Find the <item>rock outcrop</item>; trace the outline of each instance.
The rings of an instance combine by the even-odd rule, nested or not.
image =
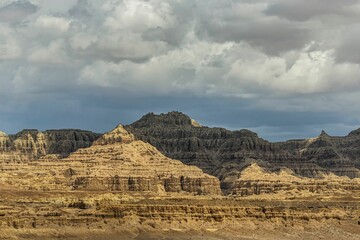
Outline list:
[[[238,188],[238,179],[243,169],[255,163],[267,171],[276,172],[284,168],[290,169],[299,176],[311,178],[321,178],[332,173],[338,176],[346,176],[352,178],[360,177],[360,130],[356,130],[343,137],[331,137],[323,131],[317,138],[273,143],[260,138],[256,133],[246,130],[232,131],[222,128],[211,128],[203,126],[187,116],[179,112],[170,113],[157,115],[151,112],[132,124],[124,127],[120,126],[111,132],[101,135],[79,130],[53,130],[42,132],[35,130],[26,130],[14,135],[10,135],[0,132],[0,158],[1,168],[7,170],[16,168],[10,164],[24,163],[30,165],[41,164],[34,170],[50,169],[52,165],[45,165],[69,156],[64,163],[71,159],[79,169],[75,170],[73,166],[63,170],[70,179],[79,176],[72,187],[81,189],[90,187],[96,189],[95,185],[103,186],[107,184],[109,188],[115,190],[138,189],[142,191],[151,186],[151,192],[159,188],[153,184],[157,181],[150,169],[148,173],[144,170],[139,175],[133,174],[129,180],[130,175],[126,173],[122,176],[112,171],[120,161],[112,161],[119,155],[125,156],[129,159],[135,159],[127,155],[126,151],[142,152],[142,148],[150,150],[142,155],[155,154],[155,159],[163,159],[158,153],[153,152],[158,150],[170,159],[177,159],[185,164],[198,167],[206,173],[217,177],[221,182],[221,187],[226,194],[233,192],[233,188]],[[203,179],[201,183],[195,183],[178,174],[175,176],[167,176],[167,180],[160,184],[167,191],[180,191],[187,189],[191,192],[203,192],[197,186],[216,184],[209,178]],[[162,160],[153,168],[158,168],[162,165],[168,165],[175,169],[179,167]],[[84,161],[92,168],[92,173],[88,173],[81,167]],[[108,164],[98,169],[93,166],[104,164],[98,159],[109,160]],[[134,163],[130,160],[129,169],[124,171],[132,172],[133,165],[138,165],[142,161]],[[145,141],[155,147],[143,146],[141,141]],[[121,158],[121,165],[126,166],[128,160]],[[146,175],[149,180],[139,179],[141,174]],[[111,173],[111,178],[105,177],[101,179],[100,175],[104,176]],[[123,149],[125,145],[134,149]],[[150,165],[151,161],[141,163]],[[97,183],[94,179],[98,179],[102,183]]]
[[[55,154],[64,157],[80,148],[85,148],[91,146],[93,142],[102,135],[88,131],[71,129],[66,129],[64,130],[48,130],[44,132],[36,130],[24,130],[14,135],[8,135],[0,131],[0,162],[26,162],[38,159],[48,154]]]
[[[357,176],[360,131],[355,131],[344,137],[332,137],[323,132],[319,137],[307,140],[294,140],[282,143],[272,143],[260,138],[249,130],[231,131],[220,128],[207,128],[178,112],[160,115],[150,114],[130,126],[119,125],[113,130],[100,136],[88,132],[71,130],[41,132],[29,130],[10,136],[0,132],[0,227],[1,239],[126,239],[236,239],[240,236],[245,239],[325,239],[358,240],[360,235],[360,180],[352,177]],[[204,173],[199,167],[186,165],[182,162],[198,166],[219,177],[229,196],[222,196],[219,179]],[[176,161],[166,156],[182,159]]]
[[[85,194],[77,195],[73,193],[47,193],[16,191],[2,188],[2,193],[0,197],[0,226],[2,239],[240,239],[306,239],[320,239],[355,240],[359,239],[360,233],[359,226],[360,202],[355,198],[338,199],[334,198],[321,201],[315,198],[307,198],[292,200],[275,200],[240,198],[236,199],[228,198],[189,197],[185,198],[162,198],[151,196],[144,197],[132,195],[111,193],[101,194]]]
[[[91,147],[79,149],[61,160],[52,154],[46,155],[41,158],[37,161],[27,163],[14,165],[8,164],[2,168],[0,182],[11,185],[30,190],[42,190],[51,191],[55,190],[70,191],[70,190],[124,192],[128,191],[137,192],[154,192],[158,193],[173,192],[185,192],[204,195],[207,194],[221,194],[218,178],[205,174],[198,168],[194,166],[187,166],[177,160],[170,159],[161,154],[157,149],[149,144],[139,140],[135,140],[134,136],[126,131],[120,124],[112,131],[105,134],[95,141]]]
[[[231,131],[223,128],[209,128],[196,123],[189,117],[179,112],[172,112],[158,115],[150,113],[130,125],[126,126],[127,130],[134,133],[136,137],[153,145],[168,157],[178,159],[186,164],[198,166],[206,172],[218,177],[221,181],[222,188],[226,193],[231,189],[242,169],[254,163],[268,170],[277,171],[285,167],[293,170],[296,174],[307,177],[320,178],[325,174],[333,173],[340,176],[347,176],[351,178],[360,177],[360,130],[354,131],[345,137],[331,137],[324,132],[319,136],[313,139],[303,140],[292,140],[285,142],[272,143],[261,138],[255,133],[248,130]]]
[[[301,196],[311,196],[318,195],[322,196],[327,195],[334,196],[341,195],[345,193],[350,193],[356,195],[360,195],[360,178],[350,179],[347,177],[341,177],[337,176],[332,173],[328,174],[324,174],[322,178],[309,178],[297,176],[292,170],[286,168],[282,169],[278,172],[269,172],[254,163],[242,171],[231,190],[232,195],[244,196],[268,194],[281,194],[287,197],[294,198]]]

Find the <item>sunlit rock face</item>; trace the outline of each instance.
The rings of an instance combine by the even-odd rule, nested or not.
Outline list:
[[[29,129],[12,136],[0,133],[1,148],[0,177],[0,219],[1,233],[6,238],[31,239],[68,238],[81,239],[88,238],[93,239],[96,232],[99,239],[110,239],[142,237],[153,234],[157,237],[187,229],[182,239],[197,238],[223,238],[226,233],[229,239],[238,238],[240,229],[241,235],[248,233],[250,237],[262,230],[265,238],[273,231],[274,238],[290,236],[296,229],[299,239],[304,239],[304,229],[315,228],[308,239],[318,235],[319,229],[325,229],[322,235],[332,229],[328,236],[334,235],[334,227],[340,227],[336,231],[343,233],[342,226],[348,228],[344,238],[335,235],[339,239],[358,239],[359,233],[355,231],[359,223],[359,213],[360,179],[336,175],[312,159],[337,159],[341,153],[334,141],[344,142],[344,138],[337,139],[323,134],[315,139],[273,143],[263,140],[254,133],[246,130],[232,132],[225,129],[206,128],[179,113],[171,113],[171,118],[162,123],[162,127],[142,125],[141,130],[153,134],[149,141],[159,142],[170,153],[190,157],[181,160],[197,163],[220,177],[228,195],[222,195],[219,178],[204,173],[201,169],[166,156],[154,146],[142,140],[129,131],[134,129],[120,125],[105,134],[94,137],[88,132],[71,130],[41,132]],[[351,134],[347,141],[356,142],[357,137]],[[311,178],[298,175],[299,171],[305,175],[318,176]],[[206,163],[213,163],[216,168],[207,168]],[[257,227],[266,224],[265,231]],[[327,149],[336,150],[337,155]],[[159,119],[151,120],[155,124]],[[284,233],[279,233],[279,229],[283,229]]]
[[[51,130],[43,132],[36,130],[24,130],[14,135],[0,134],[0,163],[5,163],[11,165],[2,165],[2,169],[9,169],[12,164],[28,163],[35,164],[60,160],[74,162],[83,167],[83,159],[92,171],[82,167],[76,171],[71,167],[64,168],[60,171],[67,171],[71,179],[77,177],[76,182],[70,184],[75,189],[105,187],[110,190],[169,191],[187,191],[197,193],[216,193],[215,189],[201,190],[205,186],[215,186],[217,180],[208,175],[200,181],[194,176],[203,174],[197,167],[206,173],[217,177],[220,181],[224,193],[231,194],[234,188],[238,188],[239,180],[242,170],[254,163],[266,171],[275,172],[285,168],[289,169],[301,177],[316,178],[322,178],[326,175],[332,174],[354,178],[359,177],[360,157],[360,131],[356,130],[344,137],[331,137],[323,131],[318,137],[310,139],[272,143],[261,138],[255,133],[248,130],[231,131],[223,128],[211,128],[203,126],[184,114],[177,112],[157,115],[151,112],[129,126],[120,125],[113,130],[102,135],[80,130]],[[159,175],[156,169],[163,169],[166,176],[158,183]],[[188,171],[190,178],[180,174],[181,171]],[[151,161],[142,156],[148,156],[159,161]],[[119,169],[121,164],[121,175],[111,169]],[[184,164],[192,166],[186,170],[182,169]],[[108,173],[112,176],[100,179]],[[136,166],[144,166],[142,171]],[[100,168],[95,168],[96,165],[104,165]]]
[[[335,196],[347,193],[351,193],[357,195],[360,193],[360,178],[350,179],[349,177],[339,176],[332,173],[328,174],[323,174],[322,178],[310,178],[298,176],[291,169],[284,168],[277,172],[271,172],[262,168],[255,163],[253,164],[241,171],[238,178],[233,185],[231,189],[231,194],[239,196],[259,195],[270,194],[279,194],[277,195],[285,194],[289,197],[321,195],[331,195]]]
[[[121,124],[113,130],[99,137],[90,147],[78,149],[65,158],[61,158],[54,154],[48,154],[43,156],[36,161],[25,162],[21,164],[13,164],[9,163],[2,169],[1,182],[29,190],[64,191],[99,191],[122,192],[152,192],[156,193],[177,192],[185,192],[202,195],[221,194],[219,180],[215,177],[205,174],[198,167],[185,165],[179,161],[167,158],[154,147],[149,144],[139,140],[135,140],[134,136],[125,130]],[[36,140],[41,137],[41,133],[37,133]],[[26,135],[25,139],[35,139]],[[22,149],[28,146],[23,144]]]

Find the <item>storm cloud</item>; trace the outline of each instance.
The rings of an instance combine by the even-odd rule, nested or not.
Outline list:
[[[345,134],[360,125],[360,112],[356,107],[360,99],[360,75],[359,40],[360,0],[323,0],[308,2],[297,0],[239,0],[235,1],[219,0],[206,1],[202,0],[167,1],[153,0],[61,0],[8,0],[0,3],[0,129],[7,132],[15,132],[23,128],[84,128],[100,132],[108,130],[119,122],[129,123],[147,112],[183,111],[204,124],[228,127],[233,129],[248,128],[259,132],[260,136],[272,140],[314,136],[324,129],[333,134]]]

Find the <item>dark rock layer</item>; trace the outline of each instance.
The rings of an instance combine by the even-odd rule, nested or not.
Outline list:
[[[356,130],[344,137],[332,137],[323,132],[317,138],[305,140],[292,140],[284,142],[272,143],[261,138],[255,133],[248,130],[231,131],[223,128],[211,128],[202,126],[184,114],[177,112],[157,115],[150,113],[130,125],[126,126],[127,130],[133,133],[136,137],[153,145],[168,157],[181,160],[183,163],[198,166],[207,173],[217,176],[221,181],[223,190],[229,190],[237,179],[240,171],[254,162],[269,170],[276,171],[284,167],[290,168],[297,174],[308,177],[318,177],[331,172],[337,175],[353,178],[360,177],[360,130]]]

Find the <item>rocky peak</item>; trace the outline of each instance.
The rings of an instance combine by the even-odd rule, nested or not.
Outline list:
[[[12,136],[16,139],[36,139],[38,134],[41,133],[39,130],[35,129],[25,129]]]
[[[323,130],[322,130],[320,135],[318,136],[321,138],[329,138],[330,136]]]
[[[255,139],[259,138],[257,133],[251,131],[246,129],[240,129],[242,130],[235,131],[233,132],[235,137],[240,138],[251,138]]]
[[[226,164],[239,166],[243,166],[244,160],[248,158],[260,159],[271,154],[272,144],[258,137],[256,133],[245,129],[236,131],[232,131],[222,128],[216,128],[204,127],[194,122],[190,117],[178,112],[172,112],[170,113],[157,115],[150,113],[138,121],[125,127],[128,131],[134,134],[136,138],[147,142],[153,145],[168,157],[181,160],[185,164],[197,166],[205,172],[216,176],[220,179],[226,179],[227,182],[229,178],[227,172],[228,167],[223,168]],[[234,171],[229,171],[232,179]]]
[[[123,126],[124,125],[119,124],[118,126],[111,131],[106,133],[99,138],[94,144],[97,145],[103,145],[115,143],[129,143],[135,140],[134,135],[128,132]]]
[[[31,187],[39,189],[47,188],[50,190],[86,190],[128,192],[128,191],[143,192],[150,192],[162,194],[166,192],[186,192],[194,194],[221,194],[219,180],[215,177],[203,173],[202,170],[193,166],[188,166],[177,160],[168,158],[163,155],[154,147],[149,144],[139,140],[134,140],[134,135],[126,131],[122,125],[118,125],[117,127],[101,136],[95,143],[88,147],[79,149],[62,158],[46,154],[37,160],[36,165],[28,162],[21,163],[24,168],[17,167],[17,174],[22,175],[27,175],[23,172],[31,172],[26,179]],[[11,178],[15,185],[24,179]],[[39,175],[46,176],[38,179]]]
[[[360,128],[355,130],[354,130],[349,133],[348,136],[349,137],[359,137],[360,135]]]
[[[225,191],[231,187],[235,176],[246,166],[246,159],[254,159],[258,162],[262,162],[261,166],[265,166],[270,171],[276,171],[284,167],[289,168],[297,174],[307,177],[318,177],[323,173],[333,172],[338,175],[345,175],[353,178],[360,176],[359,145],[358,136],[360,136],[360,129],[350,133],[348,138],[330,136],[324,131],[317,137],[312,139],[273,143],[259,138],[257,134],[248,130],[231,131],[223,128],[195,127],[191,125],[191,118],[179,112],[156,115],[152,113],[145,116],[138,121],[125,127],[128,131],[134,134],[136,138],[147,142],[158,148],[162,153],[171,158],[178,159],[187,164],[197,166],[206,172],[216,176],[221,180],[222,187]]]
[[[138,128],[143,128],[156,126],[161,127],[174,127],[183,126],[183,127],[187,126],[189,127],[194,126],[199,127],[200,124],[197,123],[188,116],[182,113],[177,111],[175,111],[164,114],[163,113],[158,115],[153,113],[149,113],[145,115],[139,120],[133,123],[132,126]]]
[[[0,131],[0,137],[7,137],[8,135],[4,132]]]
[[[195,120],[193,119],[191,119],[191,125],[194,127],[204,127],[202,125]]]

